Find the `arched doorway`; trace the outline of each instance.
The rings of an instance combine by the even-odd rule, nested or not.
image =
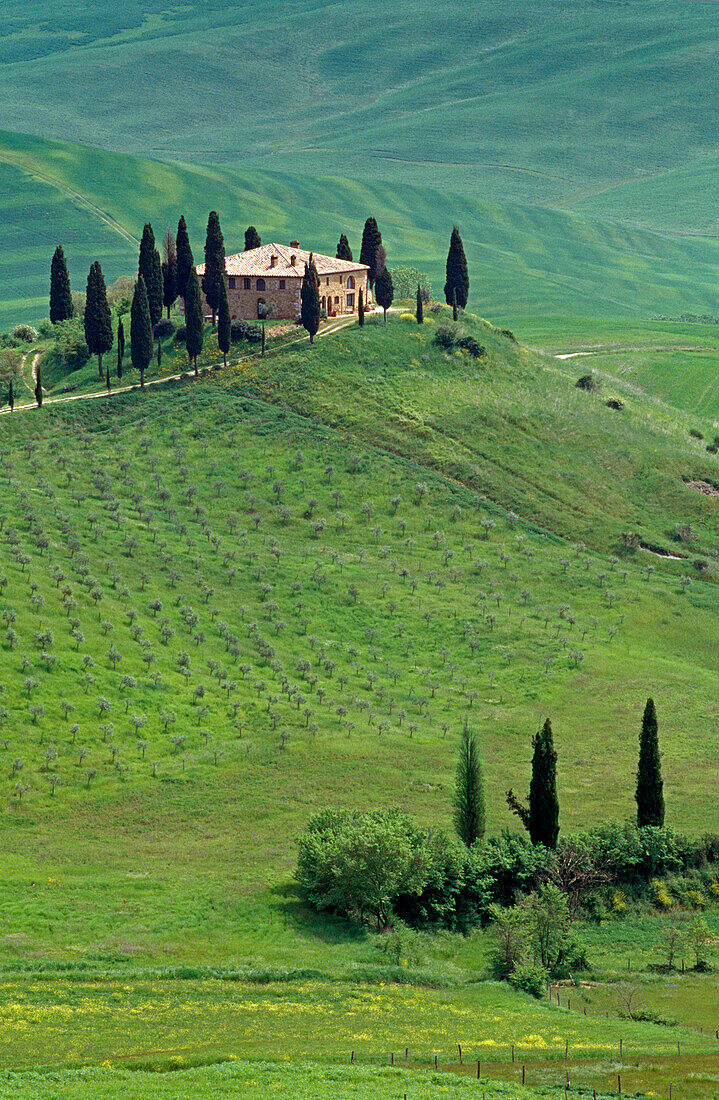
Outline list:
[[[257,315],[258,319],[264,319],[266,315],[266,303],[264,298],[259,298],[257,302]]]

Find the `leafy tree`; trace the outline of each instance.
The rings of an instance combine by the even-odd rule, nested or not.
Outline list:
[[[456,290],[456,303],[464,310],[467,304],[469,288],[469,279],[465,254],[462,241],[456,225],[452,231],[446,266],[446,282],[444,287],[445,299],[448,305],[453,305]]]
[[[360,287],[358,299],[358,323],[361,328],[364,325],[365,321],[364,292]]]
[[[665,811],[658,736],[658,725],[654,699],[648,698],[643,715],[639,749],[639,756],[635,797],[637,804],[637,823],[640,828],[644,826],[663,826]]]
[[[261,239],[256,229],[252,224],[246,229],[244,238],[245,240],[244,251],[248,251],[257,248],[261,247]]]
[[[392,272],[396,296],[401,299],[408,299],[414,296],[417,285],[421,288],[423,304],[428,303],[431,299],[432,290],[430,280],[416,267],[404,265],[393,266]]]
[[[176,284],[178,296],[185,302],[187,284],[190,272],[194,267],[194,259],[190,244],[184,216],[180,216],[176,238]]]
[[[50,293],[50,320],[54,325],[72,317],[74,312],[69,276],[62,246],[57,246],[53,255],[51,266]]]
[[[140,372],[141,386],[144,389],[144,376],[152,357],[153,347],[153,332],[148,297],[143,277],[139,275],[132,301],[130,315],[130,355],[133,368]]]
[[[224,240],[217,212],[213,211],[209,214],[206,234],[205,253],[205,270],[202,280],[202,289],[212,313],[212,324],[215,325],[221,290],[219,281],[225,277],[225,255]]]
[[[204,313],[199,282],[194,268],[192,268],[187,282],[185,309],[186,331],[186,348],[189,359],[193,362],[195,377],[198,373],[197,358],[202,350],[203,345]]]
[[[218,346],[223,355],[223,361],[225,368],[227,365],[227,354],[230,348],[231,340],[231,322],[227,291],[226,277],[222,275],[219,282],[219,292],[217,334]],[[263,352],[264,350],[264,325],[263,327]]]
[[[343,233],[340,237],[337,247],[336,258],[351,262],[353,261],[353,255],[347,236]]]
[[[401,895],[417,896],[421,891],[426,875],[426,837],[418,832],[407,817],[395,809],[351,814],[343,811],[327,810],[312,818],[299,845],[297,877],[303,895],[314,908],[361,918],[373,917],[379,929],[389,927],[394,902]]]
[[[102,357],[104,352],[109,352],[113,345],[112,319],[100,263],[96,261],[92,265],[88,274],[84,320],[85,342],[90,353],[98,355],[98,365],[99,379],[103,381]]]
[[[309,261],[306,265],[301,288],[301,315],[302,323],[309,335],[311,345],[314,341],[314,337],[319,328],[320,320],[320,290],[318,273],[311,253]]]
[[[377,277],[374,288],[376,301],[383,308],[384,314],[384,321],[387,322],[387,311],[391,305],[394,297],[394,291],[391,273],[386,266]]]
[[[145,283],[151,321],[153,327],[162,317],[163,305],[163,282],[161,262],[159,253],[156,247],[154,234],[150,222],[144,225],[140,248],[138,270],[138,275],[142,277]]]
[[[35,396],[38,407],[41,407],[43,402],[43,393],[41,367],[40,367],[39,363],[36,372]]]
[[[422,325],[424,320],[423,313],[423,303],[421,289],[419,283],[417,287],[416,306],[416,318],[418,325]]]
[[[177,252],[175,239],[170,229],[168,228],[163,239],[163,257],[162,266],[163,288],[163,301],[169,319],[171,309],[178,297],[177,282]]]
[[[456,781],[454,797],[454,821],[457,834],[466,846],[470,847],[477,840],[483,838],[485,831],[485,805],[481,762],[476,735],[465,722],[460,746],[456,772]]]
[[[377,261],[378,251],[383,242],[375,218],[371,217],[366,220],[363,233],[360,256],[360,263],[365,265],[369,268],[368,277],[368,284],[372,289],[377,275]]]

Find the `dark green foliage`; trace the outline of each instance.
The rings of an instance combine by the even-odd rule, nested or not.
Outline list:
[[[464,844],[469,847],[485,835],[485,806],[482,771],[479,749],[475,733],[465,724],[460,745],[456,773],[456,782],[454,798],[454,821],[457,834]]]
[[[130,314],[130,355],[133,368],[140,372],[141,386],[144,389],[144,376],[152,358],[153,346],[153,336],[148,297],[143,277],[139,276],[133,296]]]
[[[482,358],[486,353],[485,347],[470,333],[465,332],[461,327],[449,324],[438,325],[435,333],[434,342],[439,346],[448,350],[455,348],[462,348],[466,350],[475,358]]]
[[[364,291],[360,287],[358,301],[358,323],[361,328],[365,322]]]
[[[43,393],[41,369],[40,365],[38,364],[36,375],[36,382],[34,391],[37,404],[38,407],[41,407],[43,402]]]
[[[171,309],[178,297],[177,284],[177,263],[174,241],[172,250],[168,256],[162,263],[163,291],[163,302],[167,312],[167,316],[169,319]]]
[[[151,224],[147,222],[144,227],[140,247],[138,270],[138,275],[142,277],[145,283],[152,325],[156,324],[161,318],[163,309],[163,280],[160,256],[156,247],[154,235]]]
[[[243,340],[253,343],[261,342],[262,338],[262,324],[241,319],[232,322],[231,327],[231,338],[234,343]]]
[[[8,393],[8,403],[11,413],[14,409],[14,389],[12,376],[9,380]]]
[[[212,322],[214,327],[222,291],[220,286],[225,274],[225,253],[224,240],[220,225],[219,217],[216,211],[211,211],[208,218],[205,247],[205,269],[202,279],[202,289],[212,313]]]
[[[337,247],[336,258],[351,262],[353,261],[353,255],[347,236],[343,233],[340,237]]]
[[[110,370],[108,365],[106,368],[106,388],[109,393],[111,389]]]
[[[100,380],[105,379],[102,367],[102,355],[113,347],[113,338],[112,320],[106,292],[105,284],[100,264],[96,261],[91,267],[88,275],[84,319],[85,342],[90,353],[98,355],[98,375]]]
[[[465,254],[462,241],[456,225],[452,231],[446,266],[446,282],[444,288],[445,298],[448,305],[454,305],[456,292],[456,305],[462,309],[466,309],[469,289],[469,279]]]
[[[452,305],[453,317],[453,321],[457,323],[458,317],[457,289],[454,286],[453,293],[453,300]]]
[[[194,267],[190,272],[187,283],[186,292],[185,317],[186,321],[186,338],[185,338],[187,353],[194,366],[195,375],[197,375],[197,357],[201,353],[203,345],[204,313],[199,282]]]
[[[118,345],[118,352],[121,358],[124,357],[125,347],[125,332],[122,317],[120,317],[118,321],[117,337]]]
[[[385,324],[387,319],[387,311],[391,305],[394,297],[394,292],[392,278],[391,274],[388,268],[384,267],[377,277],[375,283],[374,289],[376,301],[383,308]]]
[[[63,248],[59,245],[54,252],[51,264],[50,295],[50,319],[53,324],[69,319],[73,316],[74,310],[72,300],[70,282]]]
[[[635,797],[637,804],[637,826],[663,826],[665,811],[658,736],[658,725],[655,706],[652,698],[649,698],[645,706],[640,737],[639,756]]]
[[[528,829],[533,844],[542,844],[550,850],[556,847],[559,830],[559,806],[556,785],[556,773],[557,755],[554,747],[551,723],[548,718],[533,740],[534,752],[532,762],[532,773],[530,783]]]
[[[371,217],[366,220],[363,233],[360,257],[360,263],[369,267],[368,278],[369,287],[373,287],[377,274],[377,255],[382,243],[381,235],[375,218]]]
[[[302,323],[310,338],[310,344],[314,343],[314,337],[319,328],[320,320],[320,302],[319,279],[312,255],[311,254],[309,262],[306,266],[301,288],[301,315]]]
[[[416,318],[419,325],[423,324],[424,317],[423,316],[423,303],[421,289],[419,283],[417,287],[416,304]]]
[[[186,288],[190,272],[194,266],[194,259],[190,244],[184,216],[180,216],[176,238],[176,286],[178,295],[184,302],[186,297]]]
[[[227,292],[227,285],[224,275],[220,277],[219,286],[219,294],[218,311],[217,334],[218,346],[223,355],[223,360],[225,367],[227,364],[227,354],[230,348],[231,342],[231,322]]]
[[[256,229],[252,224],[245,230],[245,237],[244,252],[253,249],[261,247],[261,239]]]

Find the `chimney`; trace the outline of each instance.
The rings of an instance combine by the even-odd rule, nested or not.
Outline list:
[[[277,256],[272,254],[270,264],[271,268],[275,267],[277,263]]]
[[[290,258],[290,263],[292,267],[296,266],[296,255],[293,253]]]

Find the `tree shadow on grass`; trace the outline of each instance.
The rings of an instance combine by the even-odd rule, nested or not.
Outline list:
[[[273,899],[273,908],[284,920],[287,927],[328,945],[341,945],[351,943],[361,943],[367,940],[369,930],[364,926],[344,918],[327,913],[318,913],[310,908],[298,895],[296,887],[290,883],[271,887],[269,892]]]

